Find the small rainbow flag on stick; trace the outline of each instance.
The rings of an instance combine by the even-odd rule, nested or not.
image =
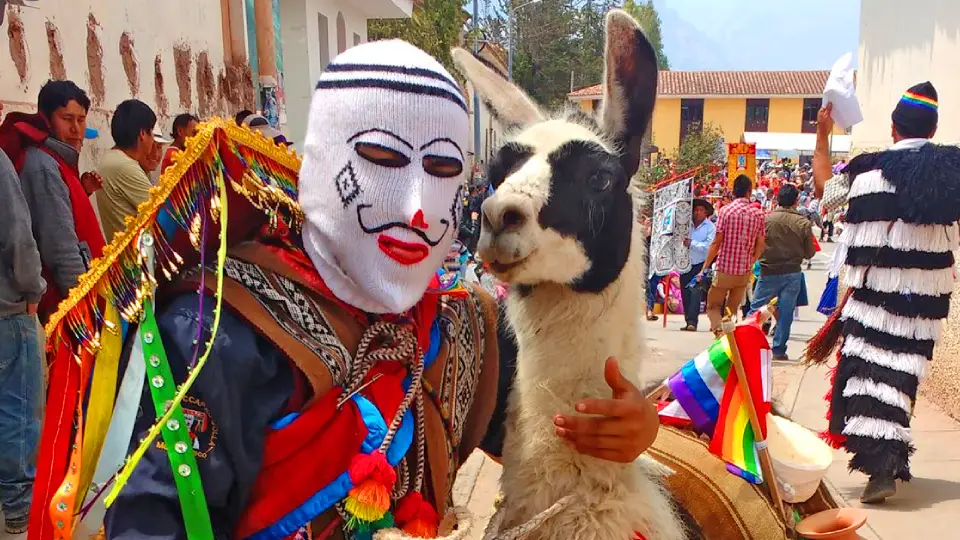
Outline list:
[[[689,420],[696,430],[711,436],[710,451],[728,463],[728,470],[755,484],[763,483],[756,441],[766,439],[766,417],[771,408],[772,378],[772,355],[766,336],[754,318],[736,327],[733,334],[735,343],[731,343],[726,335],[722,336],[705,351],[686,364],[675,374],[666,380],[666,385],[676,399],[661,410],[660,417],[668,423]],[[733,346],[737,347],[763,433],[758,438],[751,424],[746,401],[743,396],[733,364]]]

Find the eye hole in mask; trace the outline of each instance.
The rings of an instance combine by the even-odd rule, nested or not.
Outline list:
[[[371,162],[377,165],[390,168],[403,168],[410,164],[410,159],[402,153],[393,149],[379,144],[366,142],[357,142],[354,147],[358,155]]]
[[[422,163],[424,170],[429,174],[441,178],[452,178],[460,175],[463,170],[463,164],[459,159],[445,156],[427,155],[423,157]]]

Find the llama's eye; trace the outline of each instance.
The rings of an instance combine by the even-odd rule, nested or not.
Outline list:
[[[459,159],[445,156],[427,155],[423,157],[422,163],[426,173],[441,178],[452,178],[460,175],[463,170],[463,164]]]
[[[366,160],[378,165],[390,168],[403,168],[410,164],[410,159],[402,153],[386,146],[374,143],[364,142],[357,142],[354,147],[356,152]]]
[[[595,175],[590,178],[589,184],[592,189],[597,192],[603,192],[607,190],[611,187],[612,183],[611,178],[607,175]]]

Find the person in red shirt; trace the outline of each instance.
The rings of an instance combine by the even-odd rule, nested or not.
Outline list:
[[[716,275],[707,296],[707,313],[711,326],[711,331],[719,334],[724,304],[734,314],[743,300],[753,264],[765,250],[764,217],[763,211],[754,207],[749,198],[752,188],[752,181],[745,175],[740,175],[735,180],[733,189],[735,200],[721,209],[717,221],[715,238],[708,251],[707,256],[700,274],[700,279],[715,260],[717,264]]]
[[[175,151],[184,150],[186,143],[186,139],[195,135],[198,129],[199,119],[195,116],[188,113],[177,115],[174,120],[171,134],[174,138],[173,142],[167,149],[164,154],[161,165],[161,173],[167,169],[173,162],[172,158]]]

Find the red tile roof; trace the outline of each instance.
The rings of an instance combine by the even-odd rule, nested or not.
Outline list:
[[[659,71],[658,92],[660,96],[702,96],[706,95],[755,96],[798,95],[812,96],[821,95],[830,71],[824,70],[815,71]],[[577,90],[568,94],[569,98],[601,97],[601,84]]]

